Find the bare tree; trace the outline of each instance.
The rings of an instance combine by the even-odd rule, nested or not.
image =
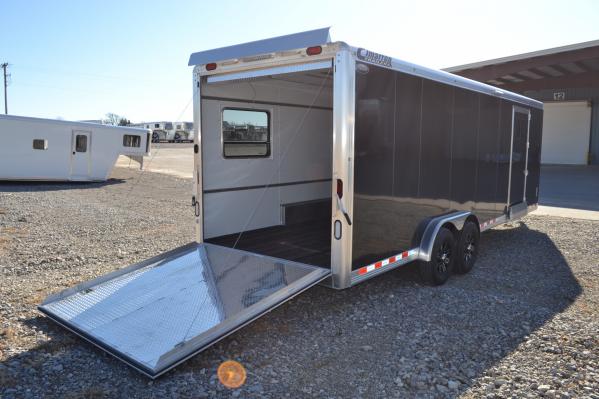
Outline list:
[[[108,113],[105,115],[105,119],[102,121],[106,124],[111,125],[115,125],[113,126],[119,125],[120,120],[123,118],[117,114],[113,113]]]

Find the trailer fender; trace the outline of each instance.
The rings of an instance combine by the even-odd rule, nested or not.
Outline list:
[[[436,237],[441,227],[446,224],[451,224],[457,231],[461,230],[466,220],[472,213],[468,211],[461,211],[440,216],[432,219],[428,222],[421,239],[419,247],[418,259],[424,261],[430,261],[433,246]]]

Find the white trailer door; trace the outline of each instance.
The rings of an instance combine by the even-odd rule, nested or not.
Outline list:
[[[591,107],[585,100],[584,102],[567,102],[545,103],[544,108],[542,141],[541,162],[545,164],[587,164],[590,140]]]
[[[210,244],[192,243],[178,249],[80,285],[48,298],[38,309],[58,323],[152,378],[156,377],[329,276],[331,270]]]
[[[86,180],[90,177],[91,161],[91,132],[87,131],[73,130],[72,135],[71,162],[70,180]]]

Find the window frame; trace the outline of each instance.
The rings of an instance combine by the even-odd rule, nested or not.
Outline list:
[[[76,134],[75,137],[75,152],[78,153],[87,153],[88,151],[88,135],[86,134]],[[79,141],[78,141],[80,137],[84,137],[83,141],[85,149],[81,150],[79,145]]]
[[[123,137],[123,147],[128,148],[141,148],[141,135],[133,134],[124,134]],[[130,144],[132,145],[128,145],[128,141]],[[137,143],[137,145],[133,144]]]
[[[33,139],[33,141],[32,146],[33,150],[47,150],[48,148],[48,140],[46,139]],[[40,149],[38,145],[37,147],[36,144],[40,144],[41,143],[42,145]]]
[[[221,143],[221,154],[224,159],[245,159],[266,158],[270,158],[272,154],[272,145],[271,122],[271,111],[267,109],[246,108],[240,107],[223,107],[221,110],[220,137]],[[267,147],[267,152],[263,155],[245,155],[233,156],[225,154],[225,144],[242,145],[245,143],[241,142],[224,141],[224,134],[223,126],[224,118],[224,112],[227,110],[259,112],[263,112],[266,113],[267,119],[267,139],[264,143]]]

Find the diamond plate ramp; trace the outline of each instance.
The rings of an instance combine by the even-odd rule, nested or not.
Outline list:
[[[49,297],[39,306],[39,310],[58,323],[152,378],[158,376],[294,296],[329,276],[331,270],[210,244],[192,243],[159,256],[80,285]]]

